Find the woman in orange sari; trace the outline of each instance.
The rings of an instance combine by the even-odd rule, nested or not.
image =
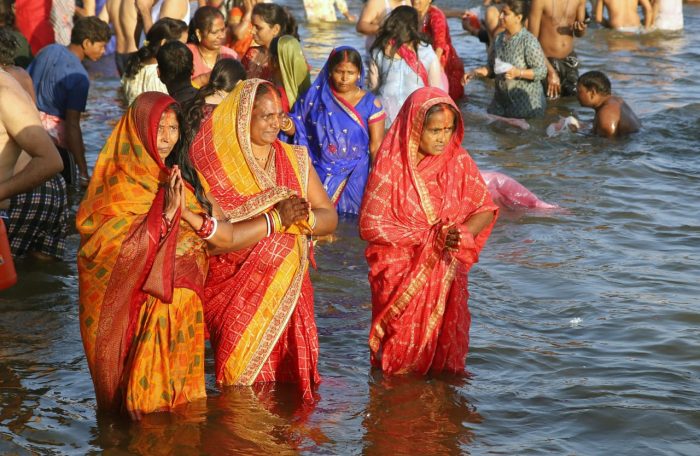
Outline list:
[[[170,171],[165,163],[172,165],[187,153],[180,146],[179,124],[176,101],[164,93],[146,92],[137,98],[117,125],[99,155],[90,184],[76,216],[76,223],[81,239],[78,261],[80,292],[80,322],[82,338],[100,409],[120,412],[127,411],[135,420],[145,413],[170,410],[177,406],[206,396],[204,380],[204,330],[201,297],[207,269],[206,244],[186,222],[180,223],[180,197],[162,184],[175,181],[180,173]],[[187,208],[200,212],[201,204],[190,187],[185,190]]]
[[[360,213],[360,236],[368,242],[366,257],[370,267],[369,278],[372,294],[373,313],[369,341],[372,365],[390,374],[441,372],[463,373],[465,368],[470,320],[468,305],[467,276],[469,268],[475,263],[494,225],[497,211],[476,165],[461,145],[464,130],[460,111],[446,92],[435,88],[419,88],[407,99],[381,145],[367,184]]]
[[[332,234],[337,224],[337,214],[311,164],[305,147],[287,145],[277,139],[281,122],[287,119],[281,106],[279,94],[271,84],[258,78],[240,82],[224,101],[203,121],[190,149],[192,162],[204,180],[217,217],[232,223],[263,217],[268,220],[268,236],[245,249],[211,258],[205,289],[205,318],[216,360],[216,383],[222,386],[278,381],[297,383],[306,401],[313,401],[312,386],[320,381],[317,369],[318,343],[313,308],[313,292],[308,272],[308,263],[312,258],[310,236]]]

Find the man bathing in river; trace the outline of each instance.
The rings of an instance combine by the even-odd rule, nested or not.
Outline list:
[[[622,98],[611,95],[611,81],[601,72],[595,70],[582,74],[578,81],[578,98],[581,105],[595,109],[595,116],[592,130],[594,134],[610,138],[622,136],[638,131],[641,126],[640,120]]]

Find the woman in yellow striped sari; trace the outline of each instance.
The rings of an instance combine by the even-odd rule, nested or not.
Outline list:
[[[277,139],[281,123],[287,119],[282,108],[279,93],[270,83],[259,79],[250,79],[240,83],[218,107],[203,121],[190,149],[190,158],[203,178],[216,216],[238,226],[242,221],[265,219],[269,224],[268,235],[244,249],[212,258],[205,288],[205,318],[216,357],[216,382],[221,385],[251,385],[256,382],[279,381],[297,383],[305,400],[312,401],[312,386],[320,381],[317,369],[318,343],[313,311],[313,292],[308,273],[308,264],[312,256],[309,236],[331,234],[337,225],[337,214],[310,162],[307,150],[303,147],[284,144]]]

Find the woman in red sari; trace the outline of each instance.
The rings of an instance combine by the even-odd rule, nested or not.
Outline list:
[[[475,263],[494,225],[497,211],[476,165],[461,145],[464,130],[460,111],[447,93],[435,88],[419,88],[407,99],[384,139],[369,177],[360,214],[360,236],[368,242],[366,257],[370,267],[369,279],[372,292],[373,317],[369,340],[372,365],[389,374],[440,372],[463,373],[465,365],[470,321],[468,306],[467,275],[470,267]]]
[[[449,95],[456,101],[464,95],[464,89],[461,82],[464,75],[464,65],[451,42],[451,38],[446,16],[444,12],[432,4],[432,0],[412,0],[413,7],[418,11],[421,27],[421,31],[432,39],[432,46],[448,79],[449,91]]]
[[[310,236],[332,234],[337,224],[337,214],[312,165],[306,148],[282,143],[277,138],[282,120],[288,120],[281,106],[280,95],[271,83],[258,79],[248,79],[238,84],[227,98],[203,121],[190,149],[193,163],[203,178],[218,217],[236,225],[245,220],[268,219],[268,234],[245,249],[211,258],[205,289],[204,313],[216,361],[216,383],[222,386],[241,385],[275,381],[297,383],[305,401],[313,401],[312,386],[320,381],[317,369],[318,343],[313,308],[313,294],[307,266],[312,259]]]

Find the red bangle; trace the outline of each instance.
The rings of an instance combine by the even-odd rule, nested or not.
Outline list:
[[[201,238],[208,238],[212,234],[214,227],[214,223],[212,217],[205,213],[198,214],[203,217],[203,221],[201,227],[194,232]]]

